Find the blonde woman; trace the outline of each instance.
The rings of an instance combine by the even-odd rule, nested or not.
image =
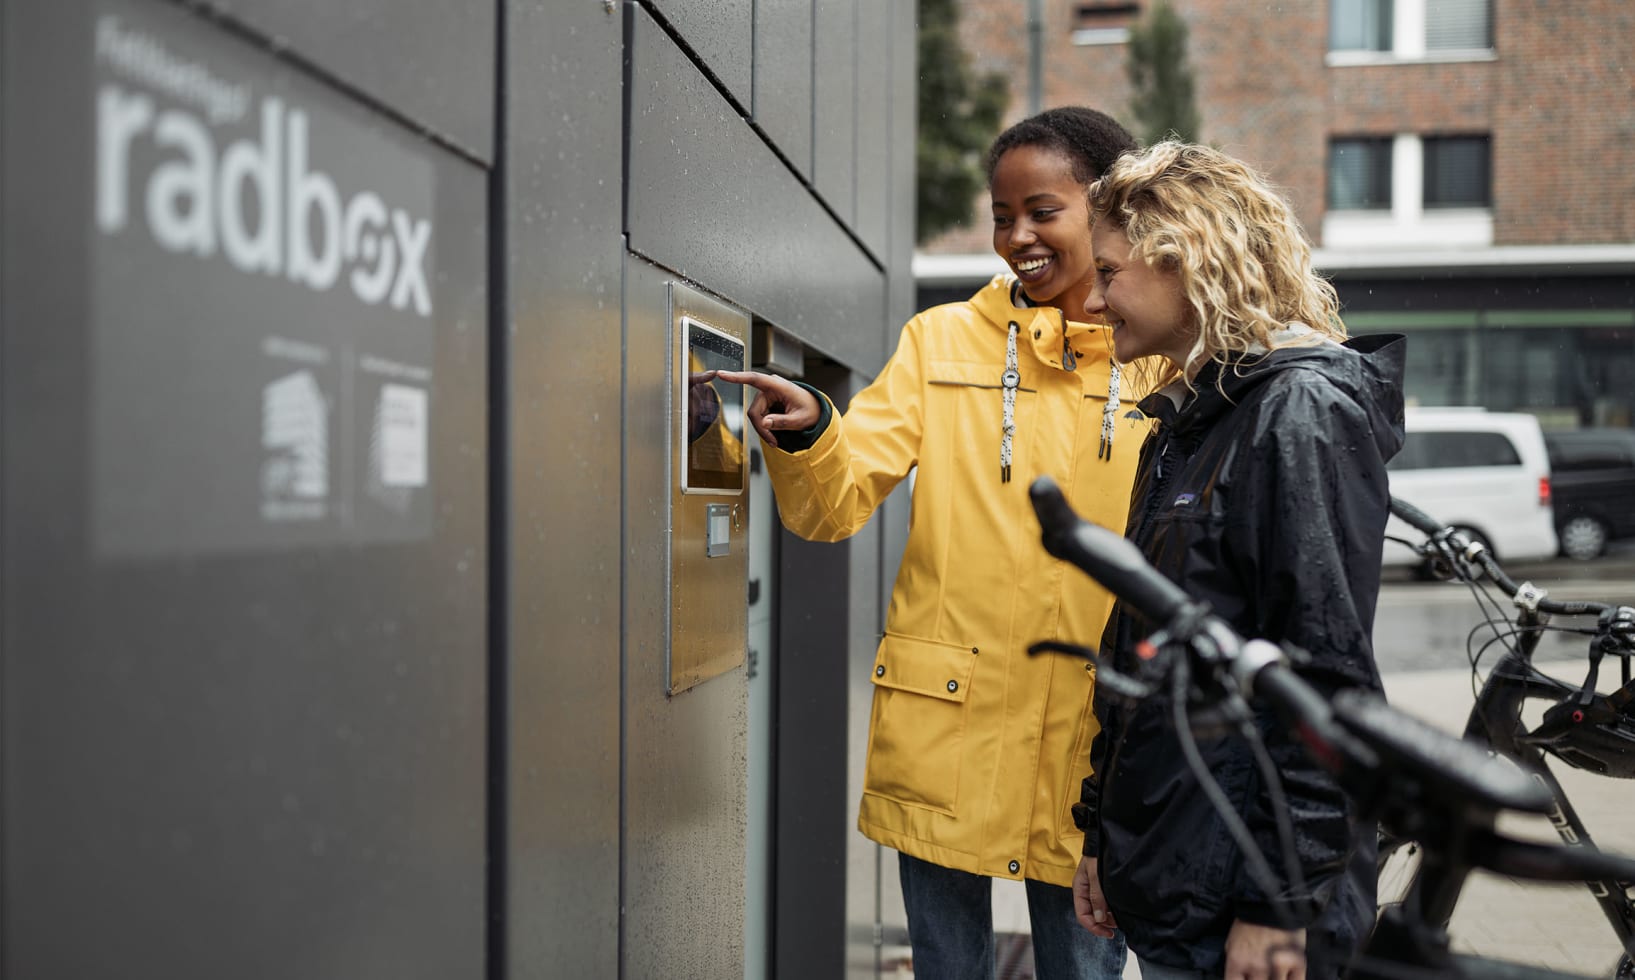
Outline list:
[[[1126,533],[1158,568],[1247,634],[1293,643],[1312,653],[1301,673],[1325,690],[1380,686],[1370,642],[1388,503],[1385,462],[1402,444],[1401,338],[1346,341],[1335,292],[1313,269],[1309,246],[1287,203],[1246,165],[1207,147],[1166,142],[1120,159],[1090,191],[1096,279],[1084,311],[1109,323],[1119,362],[1159,355],[1163,387],[1139,404],[1158,423],[1142,450]],[[1147,978],[1327,976],[1317,952],[1354,949],[1373,922],[1373,828],[1360,823],[1338,787],[1270,716],[1255,719],[1281,775],[1301,868],[1285,868],[1274,811],[1246,740],[1235,734],[1197,739],[1207,765],[1282,880],[1279,895],[1266,895],[1246,871],[1241,851],[1187,766],[1163,694],[1131,706],[1097,692],[1099,734],[1076,816],[1086,831],[1085,855],[1073,885],[1079,920],[1096,935],[1122,929]],[[1102,655],[1125,670],[1150,625],[1118,606],[1103,637]]]

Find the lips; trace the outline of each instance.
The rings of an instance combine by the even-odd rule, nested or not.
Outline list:
[[[1054,262],[1053,256],[1035,256],[1022,259],[1012,259],[1012,265],[1019,278],[1026,282],[1034,282],[1042,278],[1048,273]]]

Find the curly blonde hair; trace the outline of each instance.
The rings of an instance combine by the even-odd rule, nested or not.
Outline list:
[[[1257,346],[1264,349],[1347,337],[1334,287],[1313,269],[1310,243],[1286,200],[1264,178],[1242,162],[1209,147],[1165,140],[1139,152],[1125,154],[1089,189],[1092,222],[1108,221],[1126,232],[1133,256],[1178,272],[1184,299],[1199,330],[1183,372],[1188,378],[1209,359],[1226,363]],[[1313,331],[1280,343],[1275,335],[1297,322]],[[1167,365],[1153,385],[1173,380],[1177,372]]]

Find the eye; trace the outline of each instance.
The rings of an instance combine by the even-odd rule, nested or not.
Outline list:
[[[1011,222],[1011,218],[1005,215],[995,214],[993,217],[993,225],[997,228],[1008,227]]]
[[[1058,213],[1060,209],[1054,208],[1048,208],[1044,209],[1036,209],[1032,214],[1035,221],[1045,221],[1051,219]]]

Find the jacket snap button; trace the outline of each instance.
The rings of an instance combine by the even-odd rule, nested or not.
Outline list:
[[[947,684],[947,690],[951,693],[957,692],[958,687],[958,682],[954,680],[950,680]]]
[[[875,672],[876,677],[883,677],[886,671],[884,665],[877,665]]]
[[[1014,860],[1009,862],[1008,868],[1011,874],[1018,873],[1020,866],[1018,862]]]

